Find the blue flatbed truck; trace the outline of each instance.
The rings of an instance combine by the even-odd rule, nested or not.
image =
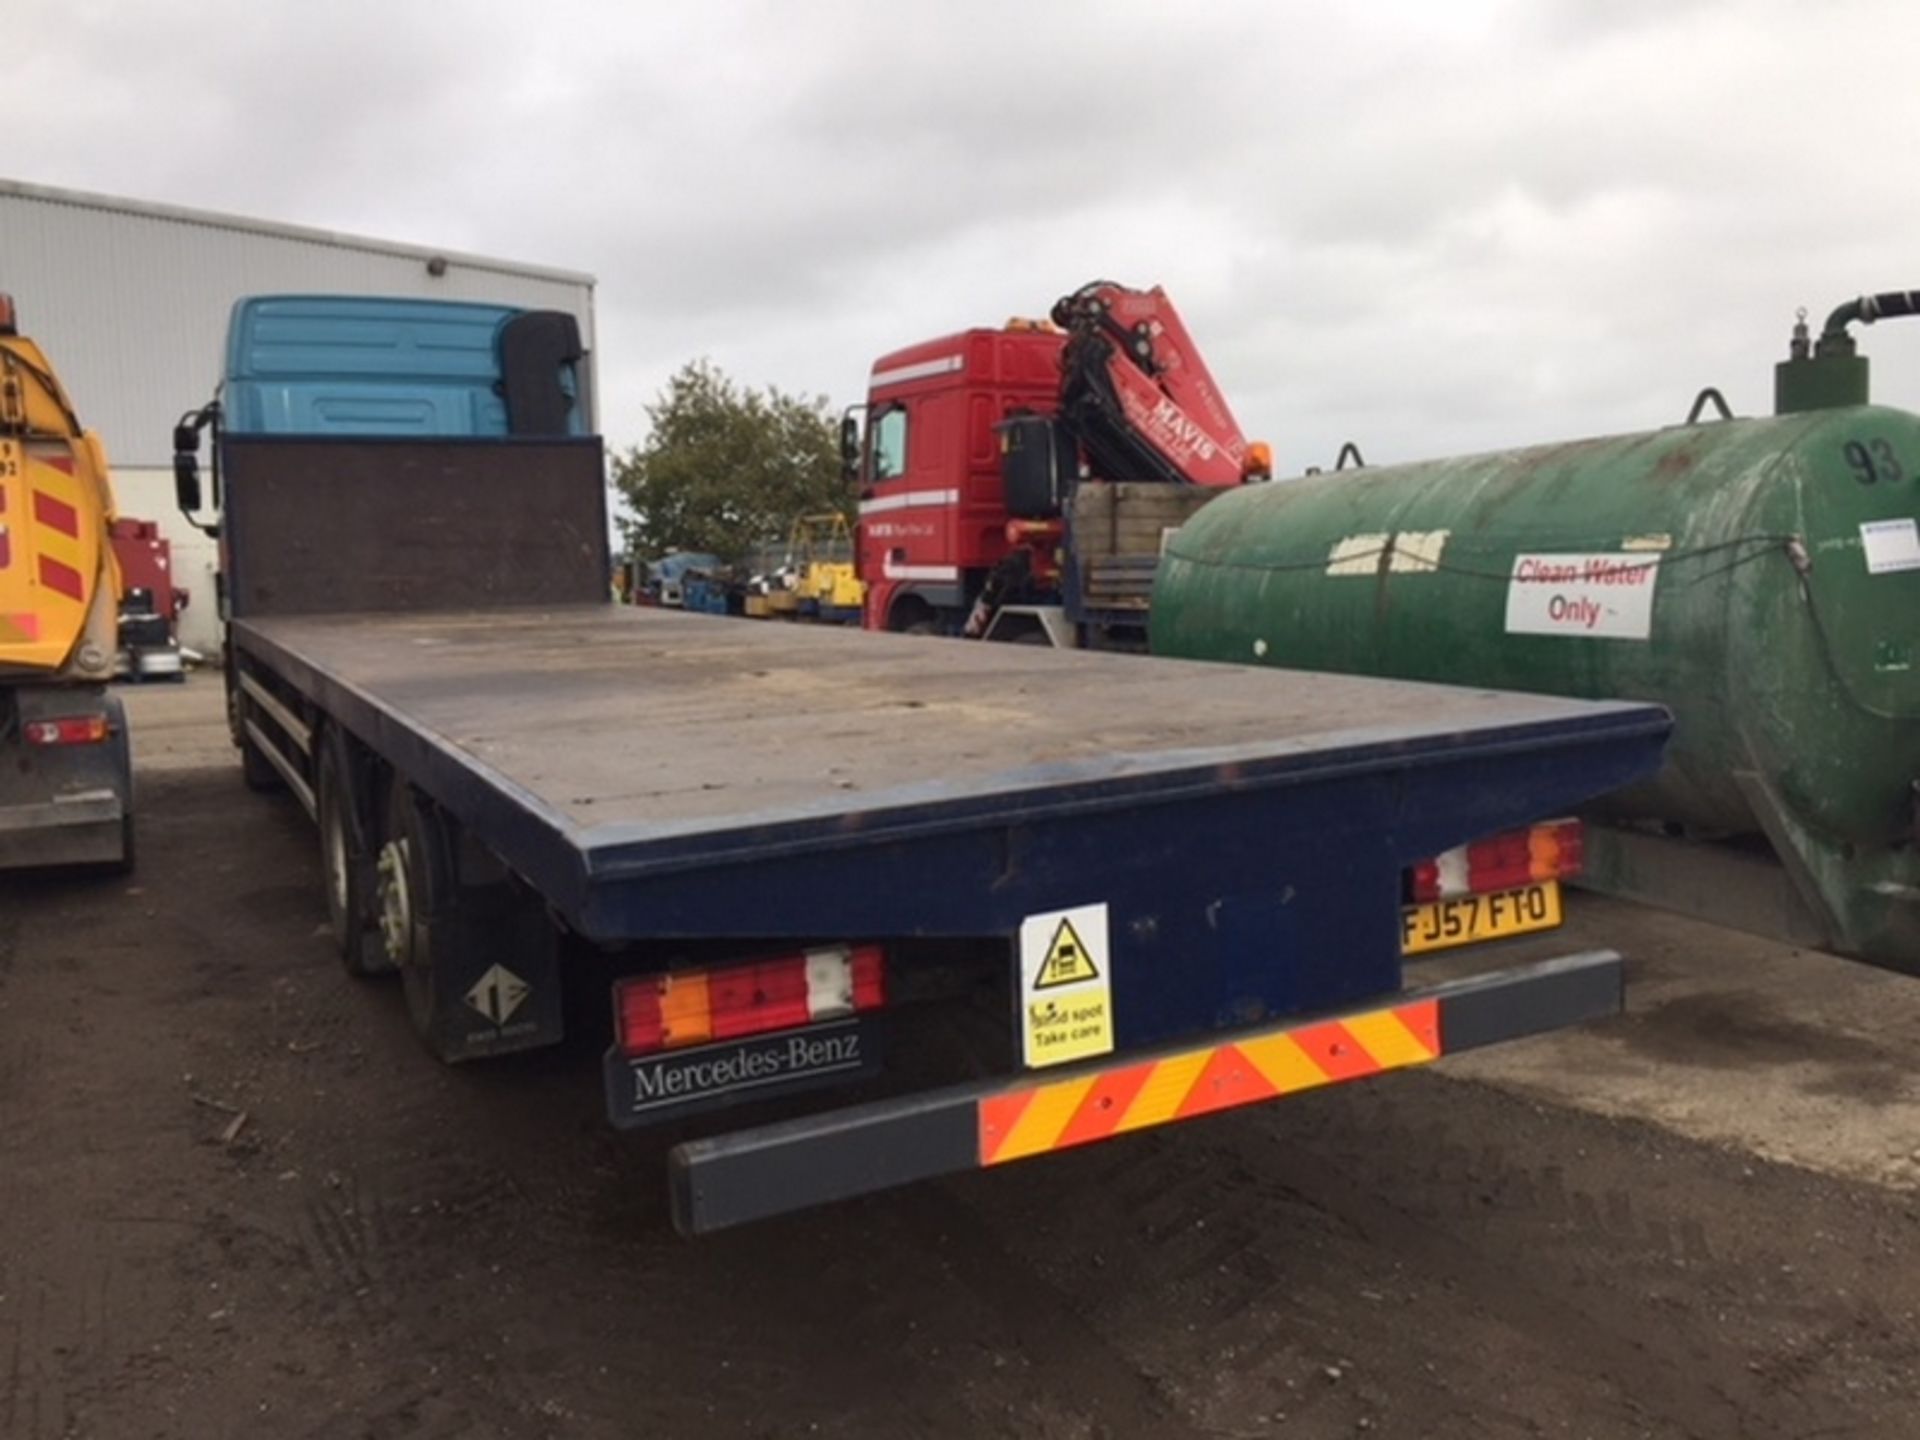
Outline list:
[[[345,380],[232,343],[223,406],[192,414],[176,436],[182,507],[201,512],[198,430],[214,427],[232,722],[249,779],[289,789],[316,819],[332,934],[350,973],[398,970],[415,1027],[450,1062],[555,1043],[571,1024],[606,1028],[605,1103],[617,1127],[703,1116],[669,1154],[671,1213],[693,1234],[940,1174],[1006,1162],[1605,1016],[1621,1005],[1620,957],[1587,952],[1424,987],[1405,984],[1399,942],[1402,867],[1472,837],[1560,813],[1655,769],[1669,725],[1660,709],[1136,657],[938,644],[907,636],[749,624],[610,603],[603,452],[584,420],[566,327],[546,316],[534,366],[514,366],[516,311],[473,320],[466,402],[398,403],[449,350],[404,342],[446,312],[407,302],[265,299],[239,306],[234,330],[333,326],[330,365],[346,352],[336,307],[356,306],[365,355]],[[403,436],[365,432],[365,416],[464,413]],[[473,433],[496,398],[505,422]]]

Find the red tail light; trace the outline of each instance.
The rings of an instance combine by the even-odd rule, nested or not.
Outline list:
[[[29,721],[22,726],[26,744],[38,746],[57,746],[101,743],[108,739],[110,732],[108,720],[104,714],[61,717],[53,719]]]
[[[1409,869],[1411,899],[1418,904],[1468,894],[1482,894],[1578,876],[1584,868],[1584,830],[1579,820],[1556,820],[1456,847],[1429,861],[1420,862]]]
[[[691,970],[622,980],[615,985],[614,1000],[621,1051],[634,1055],[803,1026],[818,1021],[880,1007],[884,1001],[884,961],[881,947],[841,945],[706,970]]]

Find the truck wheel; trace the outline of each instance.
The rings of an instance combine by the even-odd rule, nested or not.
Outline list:
[[[136,838],[133,811],[135,801],[130,740],[123,707],[118,700],[109,701],[109,717],[115,736],[118,787],[125,807],[121,823],[121,848],[119,857],[103,867],[109,875],[123,876],[133,873],[136,860]]]
[[[420,1039],[438,1059],[451,1064],[555,1043],[564,1037],[558,934],[544,911],[517,894],[503,870],[489,879],[490,860],[463,837],[456,821],[419,793],[397,779],[389,791],[387,831],[377,858],[378,914],[385,952],[400,971],[410,1018]]]
[[[317,814],[329,923],[339,958],[348,974],[360,979],[393,970],[376,912],[377,880],[375,863],[355,807],[349,768],[344,753],[345,740],[337,730],[330,730],[322,743],[317,770]]]
[[[396,778],[390,792],[385,838],[377,858],[379,921],[383,953],[401,976],[409,1015],[417,1034],[437,1055],[440,1051],[435,1029],[440,1007],[438,993],[446,966],[437,963],[442,953],[457,944],[455,929],[459,890],[453,841],[446,822],[432,802]]]

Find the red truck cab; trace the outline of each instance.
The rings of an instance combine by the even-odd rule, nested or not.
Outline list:
[[[927,632],[956,630],[984,577],[1011,548],[1001,472],[999,423],[1013,413],[1051,414],[1058,404],[1063,333],[1044,322],[1012,321],[1003,329],[976,328],[894,351],[875,362],[869,384],[867,443],[861,463],[858,545],[859,572],[868,583],[864,628]]]

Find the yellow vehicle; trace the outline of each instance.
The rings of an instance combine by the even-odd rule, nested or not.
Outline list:
[[[806,619],[838,623],[859,624],[867,586],[857,573],[853,532],[845,516],[834,512],[802,516],[793,523],[784,553],[762,551],[756,562],[757,572],[743,599],[743,613],[750,618]]]
[[[845,516],[837,512],[800,517],[795,523],[790,550],[796,577],[792,587],[801,613],[832,620],[848,620],[857,624],[867,587],[857,574],[853,534]]]
[[[104,446],[83,424],[36,342],[19,334],[11,298],[0,294],[0,868],[83,863],[125,868],[132,862],[131,763],[123,708],[104,688],[114,669],[121,585],[109,537],[114,508]]]

